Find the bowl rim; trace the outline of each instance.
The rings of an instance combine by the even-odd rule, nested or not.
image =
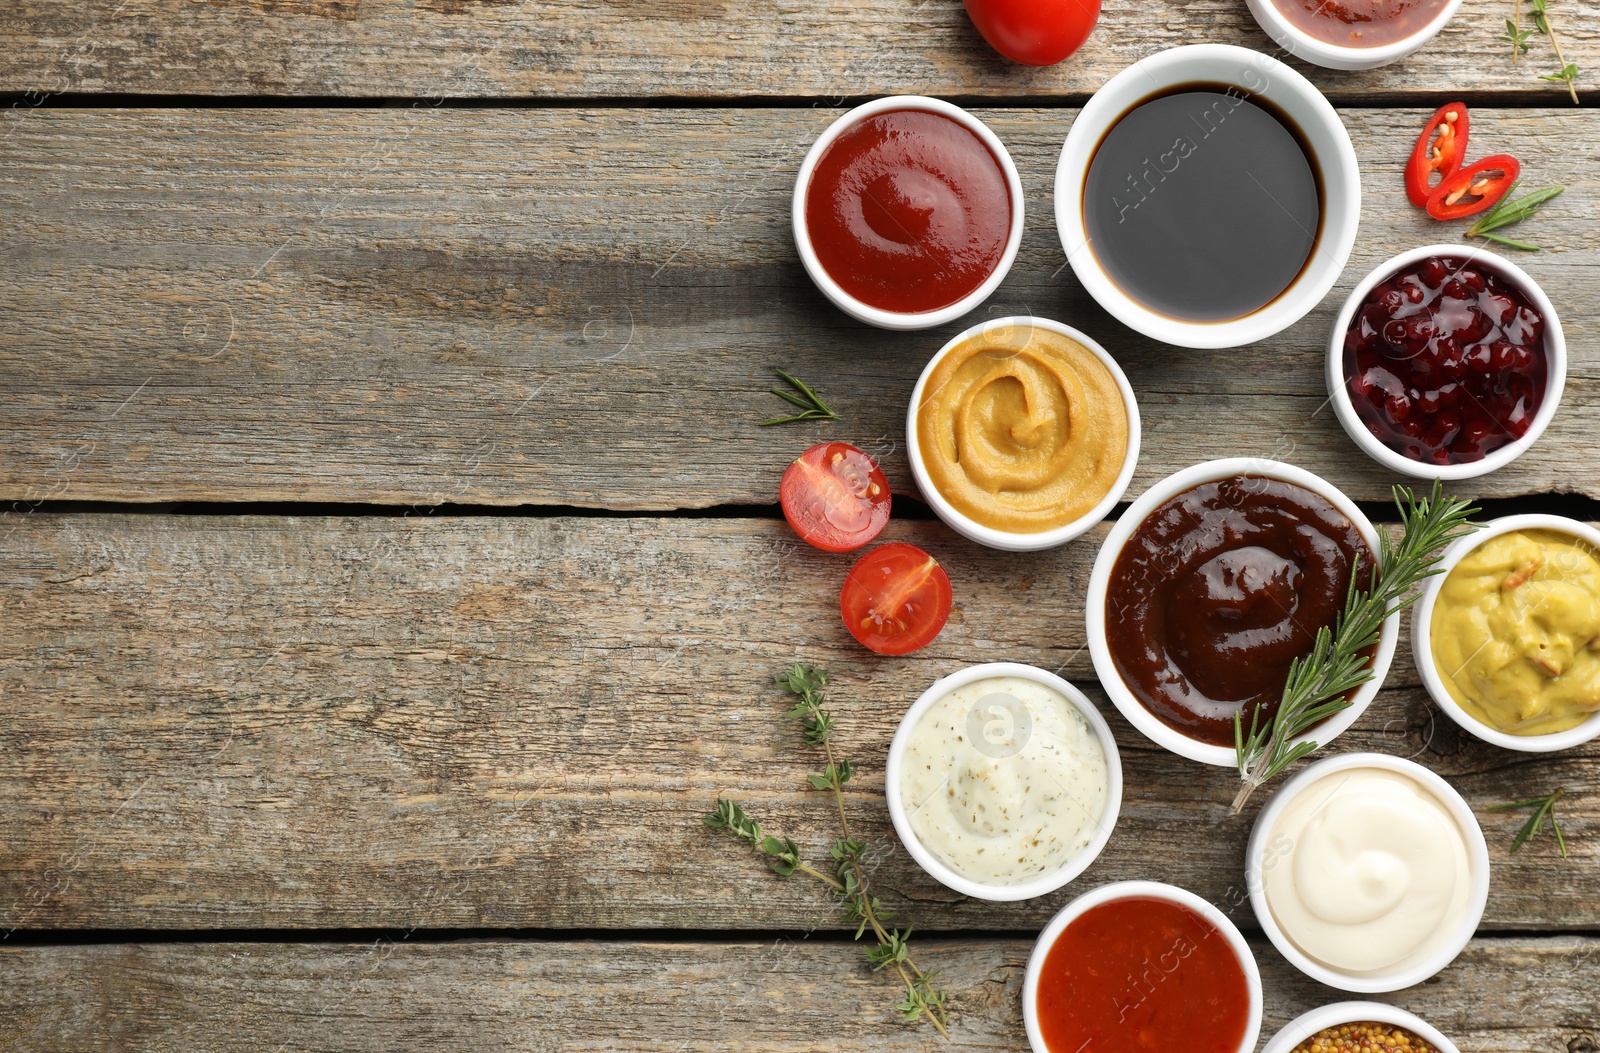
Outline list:
[[[1100,343],[1078,329],[1051,319],[1028,315],[1014,315],[979,323],[950,338],[926,364],[912,390],[907,416],[906,435],[907,451],[913,478],[923,498],[945,524],[969,540],[994,549],[1019,552],[1041,550],[1059,546],[1084,534],[1107,516],[1126,491],[1136,469],[1142,436],[1141,420],[1134,389],[1117,361]],[[1053,332],[1080,343],[1109,369],[1121,395],[1128,422],[1128,442],[1123,465],[1110,490],[1094,507],[1077,519],[1046,531],[1022,533],[1001,530],[978,523],[955,508],[933,483],[923,462],[916,421],[928,380],[942,359],[965,341],[1002,327],[1030,327]]]
[[[934,97],[908,94],[882,97],[854,107],[836,118],[813,142],[799,167],[791,198],[791,226],[796,246],[808,276],[836,307],[860,321],[888,330],[909,331],[940,326],[964,316],[988,298],[1006,277],[1020,249],[1024,225],[1025,197],[1018,170],[1003,142],[983,121],[959,106]],[[870,116],[893,110],[922,110],[953,119],[978,136],[996,158],[1004,174],[1011,198],[1010,226],[1002,256],[991,273],[977,288],[956,302],[929,312],[892,312],[866,304],[843,289],[826,271],[816,254],[805,219],[805,200],[813,172],[823,154],[843,133]]]
[[[1414,1014],[1397,1006],[1371,1001],[1350,1000],[1327,1004],[1302,1013],[1274,1034],[1263,1047],[1260,1053],[1289,1053],[1312,1035],[1326,1028],[1344,1024],[1368,1021],[1393,1025],[1405,1028],[1432,1045],[1440,1053],[1461,1053],[1455,1043],[1435,1027]]]
[[[1288,20],[1271,0],[1247,0],[1252,13],[1261,28],[1280,46],[1294,56],[1323,67],[1344,70],[1360,70],[1376,68],[1403,58],[1424,46],[1438,34],[1459,9],[1462,0],[1448,0],[1432,20],[1400,40],[1372,47],[1357,47],[1335,44],[1316,38]]]
[[[1152,880],[1124,880],[1101,885],[1080,895],[1065,905],[1046,925],[1037,938],[1027,963],[1021,997],[1026,1031],[1030,1045],[1036,1053],[1054,1053],[1046,1046],[1038,1021],[1037,997],[1041,971],[1048,953],[1067,926],[1088,910],[1103,903],[1132,898],[1154,898],[1181,905],[1200,915],[1226,937],[1245,974],[1249,993],[1248,1021],[1245,1035],[1239,1046],[1239,1053],[1248,1053],[1255,1048],[1263,1017],[1263,984],[1254,954],[1237,927],[1227,915],[1209,901],[1183,887]]]
[[[1336,110],[1306,77],[1272,56],[1236,45],[1206,43],[1175,46],[1138,60],[1113,76],[1090,98],[1071,125],[1057,163],[1053,194],[1057,232],[1067,259],[1079,281],[1102,308],[1127,327],[1156,340],[1177,346],[1201,349],[1236,347],[1268,338],[1300,320],[1326,297],[1344,270],[1356,238],[1361,212],[1361,179],[1355,150]],[[1322,232],[1305,266],[1289,286],[1265,306],[1241,318],[1206,322],[1183,320],[1151,310],[1122,291],[1100,265],[1090,248],[1081,203],[1083,184],[1098,143],[1122,115],[1154,93],[1196,79],[1183,76],[1184,69],[1218,60],[1230,61],[1254,72],[1267,86],[1259,92],[1238,84],[1242,91],[1282,105],[1282,99],[1292,96],[1309,108],[1333,147],[1331,156],[1314,155],[1325,187],[1335,173],[1348,192],[1337,201],[1328,196],[1324,203]]]
[[[1383,993],[1411,987],[1440,972],[1456,958],[1474,936],[1486,906],[1490,883],[1490,862],[1485,838],[1472,810],[1460,793],[1433,770],[1406,758],[1370,752],[1354,752],[1316,760],[1284,783],[1272,796],[1257,817],[1246,848],[1245,885],[1259,925],[1282,956],[1304,974],[1328,986],[1355,993]],[[1467,909],[1457,924],[1453,938],[1418,965],[1384,974],[1356,976],[1320,963],[1302,951],[1283,933],[1267,903],[1262,869],[1267,843],[1280,816],[1294,799],[1324,777],[1355,768],[1375,768],[1394,772],[1413,779],[1434,795],[1460,828],[1465,846],[1471,883]]]
[[[1488,521],[1479,528],[1452,543],[1441,556],[1440,570],[1425,583],[1412,611],[1412,635],[1414,664],[1432,700],[1463,730],[1490,744],[1515,751],[1533,753],[1553,752],[1585,744],[1600,735],[1600,709],[1578,725],[1564,731],[1525,736],[1509,734],[1484,724],[1464,709],[1449,692],[1434,660],[1431,647],[1431,618],[1446,577],[1467,555],[1494,537],[1521,529],[1542,529],[1574,536],[1600,552],[1600,530],[1578,520],[1549,514],[1530,513],[1502,517]]]
[[[1431,244],[1396,253],[1373,268],[1353,289],[1336,316],[1328,341],[1325,366],[1327,388],[1336,416],[1346,433],[1364,453],[1384,467],[1417,478],[1457,481],[1477,477],[1506,466],[1526,452],[1538,440],[1555,416],[1564,391],[1568,362],[1564,332],[1555,307],[1540,285],[1517,264],[1487,249],[1464,243],[1457,245]],[[1544,315],[1547,379],[1544,400],[1525,436],[1489,454],[1479,461],[1447,465],[1424,464],[1393,450],[1372,435],[1355,411],[1344,370],[1344,335],[1363,300],[1374,287],[1404,267],[1433,256],[1463,257],[1470,263],[1495,271],[1519,290]]]
[[[1055,674],[1027,664],[1014,662],[992,662],[966,666],[937,680],[920,695],[903,716],[888,747],[885,771],[885,795],[894,829],[902,845],[925,872],[945,886],[963,895],[994,902],[1011,902],[1034,898],[1053,892],[1075,879],[1094,862],[1109,841],[1120,813],[1123,783],[1120,755],[1109,725],[1097,708],[1079,688]],[[939,860],[920,841],[912,827],[900,790],[900,773],[911,732],[928,709],[951,692],[975,681],[1009,675],[1044,685],[1063,695],[1080,713],[1099,739],[1106,762],[1108,781],[1105,812],[1094,836],[1078,854],[1070,858],[1056,871],[1017,885],[990,885],[963,877]]]
[[[1102,543],[1091,570],[1085,603],[1085,626],[1092,662],[1103,689],[1122,715],[1147,738],[1179,756],[1215,766],[1232,767],[1237,763],[1235,748],[1197,741],[1168,726],[1151,713],[1125,685],[1110,652],[1104,613],[1111,573],[1120,551],[1135,530],[1155,510],[1170,499],[1201,484],[1241,474],[1262,475],[1301,486],[1329,500],[1358,530],[1376,558],[1379,548],[1379,533],[1362,510],[1332,483],[1300,467],[1280,461],[1256,457],[1233,457],[1207,461],[1184,468],[1152,484],[1117,520]],[[1295,743],[1315,741],[1325,746],[1355,723],[1381,689],[1397,650],[1400,618],[1396,609],[1384,620],[1372,666],[1374,678],[1358,689],[1352,705],[1296,739]]]

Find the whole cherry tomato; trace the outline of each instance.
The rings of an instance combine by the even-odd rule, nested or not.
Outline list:
[[[944,568],[925,551],[907,543],[893,542],[879,546],[863,556],[849,572],[841,594],[841,612],[846,627],[860,643],[879,654],[904,655],[919,649],[936,638],[948,619],[952,604],[952,589]]]
[[[1053,65],[1073,54],[1087,40],[1097,21],[1101,10],[1101,0],[965,0],[965,7],[972,22],[991,47],[1005,57],[1017,62],[1034,66]]]
[[[862,547],[879,535],[890,517],[891,493],[883,471],[861,450],[844,442],[828,442],[811,447],[787,468],[780,483],[780,502],[786,519],[801,538],[813,546],[831,552],[843,552]]]

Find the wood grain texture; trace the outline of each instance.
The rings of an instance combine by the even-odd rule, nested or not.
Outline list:
[[[956,0],[933,0],[890,6],[853,0],[808,4],[791,0],[759,6],[697,0],[589,3],[578,0],[211,0],[203,5],[172,0],[97,0],[68,6],[9,0],[0,11],[0,53],[7,55],[0,90],[408,97],[836,97],[907,93],[1015,98],[1088,95],[1121,68],[1160,49],[1203,41],[1238,44],[1287,57],[1255,24],[1243,0],[1179,0],[1154,6],[1115,1],[1105,4],[1099,26],[1081,52],[1054,68],[1032,69],[1005,62],[983,43]],[[1496,0],[1468,0],[1439,37],[1409,59],[1365,74],[1332,71],[1296,62],[1323,90],[1337,96],[1460,94],[1464,83],[1476,91],[1564,104],[1564,93],[1537,75],[1557,66],[1549,45],[1541,40],[1528,60],[1515,66],[1499,37],[1511,6]],[[1587,71],[1600,65],[1600,35],[1593,0],[1552,6],[1566,57]]]
[[[417,1048],[535,1052],[618,1050],[693,1053],[734,1049],[767,1051],[1028,1050],[1019,1004],[1030,940],[920,940],[917,953],[940,968],[956,1009],[949,1046],[926,1028],[898,1022],[887,978],[869,972],[850,943],[782,939],[768,943],[688,944],[480,941],[460,943],[125,945],[0,949],[0,1011],[9,1023],[0,1047],[17,1053],[69,1049],[159,1049],[180,1053],[219,1053],[232,1050],[338,1053]],[[1600,939],[1476,939],[1451,966],[1423,986],[1373,999],[1407,1007],[1472,1053],[1583,1053],[1596,1047],[1592,974]],[[1254,941],[1264,984],[1263,1042],[1303,1011],[1340,998],[1292,970],[1268,945]]]
[[[881,457],[899,491],[911,488],[902,447],[906,399],[926,359],[955,332],[978,319],[1025,312],[1063,319],[1102,339],[1125,366],[1143,406],[1144,449],[1132,492],[1180,467],[1215,455],[1276,455],[1322,473],[1359,498],[1385,499],[1394,479],[1358,452],[1326,407],[1322,360],[1336,307],[1370,267],[1402,248],[1459,237],[1459,226],[1434,223],[1404,201],[1398,169],[1425,114],[1415,110],[1345,112],[1364,163],[1365,220],[1348,272],[1324,304],[1280,336],[1243,350],[1202,352],[1159,346],[1122,328],[1091,303],[1065,265],[1049,207],[1055,162],[1073,110],[983,111],[1017,158],[1027,191],[1028,229],[1013,273],[981,312],[930,333],[887,333],[852,322],[824,301],[800,268],[789,230],[789,197],[800,156],[834,114],[808,111],[237,111],[32,112],[0,138],[0,500],[270,500],[583,505],[639,510],[774,501],[780,469],[811,441],[846,437]],[[1530,186],[1561,181],[1570,189],[1522,232],[1547,248],[1520,257],[1565,315],[1573,373],[1556,424],[1523,460],[1470,486],[1486,497],[1571,490],[1600,496],[1600,468],[1589,440],[1600,431],[1600,114],[1485,110],[1474,117],[1473,142],[1520,154]],[[755,427],[785,405],[765,392],[780,365],[821,386],[847,420],[831,427]]]
[[[975,548],[936,523],[891,522],[887,536],[923,544],[947,565],[958,605],[942,636],[915,657],[882,660],[857,647],[837,620],[837,590],[850,559],[805,548],[781,520],[306,518],[41,515],[11,517],[0,531],[0,652],[0,933],[17,928],[494,927],[838,930],[841,921],[817,885],[782,880],[699,820],[720,794],[742,800],[761,821],[821,856],[833,834],[824,800],[801,789],[812,765],[770,674],[799,658],[831,671],[841,751],[858,765],[850,801],[884,897],[924,931],[1037,927],[1077,891],[1108,880],[1146,876],[1190,886],[1253,925],[1242,885],[1243,843],[1263,793],[1241,819],[1225,816],[1237,776],[1174,758],[1136,734],[1096,690],[1083,646],[1082,595],[1095,537],[1047,554],[1015,556]],[[1065,891],[1025,904],[989,904],[956,896],[923,874],[895,841],[881,794],[885,749],[907,705],[936,679],[974,661],[1027,661],[1087,685],[1113,726],[1125,767],[1124,811],[1104,856]],[[1600,743],[1544,757],[1497,751],[1458,730],[1413,687],[1388,690],[1334,747],[1413,755],[1452,780],[1481,817],[1495,868],[1485,928],[1573,930],[1600,928]],[[1507,856],[1520,816],[1486,812],[1487,805],[1559,787],[1572,859],[1560,861],[1547,839]],[[1402,656],[1395,683],[1414,677]]]

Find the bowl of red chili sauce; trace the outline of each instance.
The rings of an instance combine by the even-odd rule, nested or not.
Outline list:
[[[1452,17],[1462,0],[1247,0],[1247,5],[1260,26],[1274,41],[1292,54],[1322,67],[1345,70],[1364,70],[1386,65],[1413,53],[1434,37]]]
[[[1187,1053],[1247,1053],[1255,1047],[1262,1019],[1262,986],[1255,958],[1234,924],[1212,904],[1183,888],[1152,881],[1127,881],[1100,886],[1069,903],[1042,931],[1027,966],[1022,998],[1026,1031],[1034,1053],[1146,1053],[1150,1050],[1183,1050]]]
[[[945,324],[973,310],[1000,285],[1016,256],[1023,228],[1023,193],[1017,170],[1003,144],[988,127],[965,110],[941,100],[919,96],[894,96],[855,107],[836,120],[816,141],[802,163],[793,194],[793,234],[807,273],[829,300],[852,317],[885,329],[914,330]]]

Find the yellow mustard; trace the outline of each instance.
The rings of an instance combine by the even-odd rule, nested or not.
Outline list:
[[[1430,621],[1431,649],[1436,668],[1454,700],[1473,717],[1495,730],[1518,735],[1546,734],[1574,728],[1600,708],[1600,558],[1590,546],[1570,535],[1544,530],[1513,531],[1489,539],[1462,559],[1444,580]]]
[[[917,433],[922,462],[934,486],[957,510],[982,525],[1018,534],[1043,532],[1072,522],[1092,510],[1111,490],[1123,468],[1130,436],[1129,418],[1117,380],[1105,363],[1080,343],[1053,331],[1023,325],[987,330],[950,350],[930,373],[917,408]]]

